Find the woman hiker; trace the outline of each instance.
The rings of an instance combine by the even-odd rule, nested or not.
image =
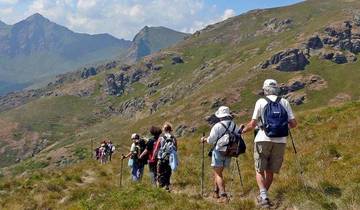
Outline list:
[[[146,145],[145,149],[141,155],[140,154],[140,159],[144,159],[144,157],[147,157],[148,161],[149,170],[151,182],[152,184],[156,185],[157,181],[157,161],[158,163],[157,153],[159,149],[160,143],[159,138],[162,132],[161,128],[153,126],[149,129],[149,130],[152,136],[148,141]]]
[[[140,139],[140,137],[138,134],[134,133],[135,134],[132,134],[131,138],[133,142],[131,146],[130,151],[127,155],[122,156],[122,159],[129,158],[130,156],[129,165],[132,169],[131,172],[132,176],[132,180],[136,182],[141,180],[142,178],[143,173],[144,169],[144,161],[140,158],[139,157],[140,155],[143,151],[145,147],[145,143],[144,140]]]
[[[203,137],[200,142],[206,142],[210,144],[214,145],[213,149],[211,153],[211,167],[213,168],[214,176],[214,186],[213,197],[217,199],[219,203],[229,203],[229,198],[226,192],[224,179],[223,172],[224,168],[229,168],[231,161],[231,157],[227,157],[223,156],[221,152],[226,150],[226,142],[228,139],[227,135],[225,135],[227,130],[236,132],[237,134],[240,130],[233,120],[233,117],[231,116],[229,108],[225,106],[221,106],[216,112],[215,115],[220,121],[214,125],[211,130],[210,134],[207,138]]]
[[[172,170],[170,164],[170,155],[172,152],[177,150],[177,142],[176,138],[172,135],[172,126],[171,124],[166,122],[163,127],[163,130],[164,134],[160,139],[160,148],[158,154],[157,153],[158,158],[157,169],[158,183],[159,187],[164,188],[168,191],[170,191],[170,179],[172,172]]]

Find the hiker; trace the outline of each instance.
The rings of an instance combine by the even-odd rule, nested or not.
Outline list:
[[[131,172],[132,176],[132,180],[136,182],[141,181],[144,169],[145,164],[143,160],[139,158],[140,154],[142,153],[145,148],[146,143],[145,142],[138,134],[135,133],[131,135],[131,138],[133,142],[131,146],[130,151],[127,155],[122,156],[122,159],[129,158],[129,165],[132,169]]]
[[[108,156],[110,163],[112,159],[112,154],[113,154],[115,150],[115,146],[113,145],[111,141],[110,141],[107,143],[108,147]]]
[[[106,153],[106,144],[104,143],[103,142],[99,148],[99,159],[101,164],[106,164],[107,160]]]
[[[157,160],[158,162],[157,154],[159,150],[160,144],[159,138],[162,132],[162,130],[158,127],[152,126],[149,130],[149,131],[152,136],[148,141],[145,148],[144,152],[140,155],[140,159],[144,159],[147,155],[151,183],[156,186],[157,180]]]
[[[158,183],[159,187],[163,188],[168,191],[170,191],[170,180],[172,172],[172,170],[170,164],[170,157],[172,153],[177,151],[177,142],[176,138],[172,135],[172,126],[170,123],[166,122],[163,127],[163,131],[164,133],[162,137],[160,137],[160,147],[157,155],[158,159],[157,168],[157,173]]]
[[[263,89],[265,97],[260,99],[256,102],[255,107],[251,121],[246,126],[243,130],[243,133],[250,131],[257,127],[260,129],[257,133],[254,142],[254,156],[257,182],[260,192],[257,198],[258,204],[264,208],[270,207],[271,203],[268,196],[268,192],[273,180],[274,173],[279,173],[283,160],[289,128],[295,128],[297,124],[289,102],[285,99],[278,96],[280,91],[278,84],[275,80],[271,79],[264,80]]]
[[[222,152],[226,151],[226,147],[229,137],[226,135],[227,131],[231,131],[235,133],[240,134],[240,129],[233,120],[233,118],[228,107],[224,106],[220,106],[214,115],[219,118],[219,122],[214,125],[211,130],[210,135],[206,138],[207,137],[202,137],[201,141],[209,143],[214,145],[213,149],[209,152],[209,156],[211,156],[211,167],[213,168],[214,180],[214,185],[213,198],[218,199],[218,203],[225,203],[229,202],[229,198],[226,192],[224,179],[223,174],[223,170],[229,167],[231,162],[231,157],[224,156]]]

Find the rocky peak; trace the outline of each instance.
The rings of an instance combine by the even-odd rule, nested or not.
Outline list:
[[[29,22],[33,22],[42,23],[49,22],[51,21],[40,14],[38,13],[36,13],[32,15],[25,19],[25,21]]]

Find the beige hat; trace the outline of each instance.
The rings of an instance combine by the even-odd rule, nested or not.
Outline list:
[[[264,81],[263,88],[264,89],[269,88],[273,88],[278,87],[278,84],[276,80],[272,79],[267,79]]]
[[[220,106],[216,112],[215,111],[215,115],[217,118],[221,118],[231,116],[230,111],[230,109],[228,107],[224,106]]]

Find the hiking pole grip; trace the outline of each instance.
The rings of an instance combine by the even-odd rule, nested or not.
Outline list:
[[[202,161],[201,176],[201,195],[203,198],[204,192],[204,171],[205,167],[204,162],[204,158],[205,144],[203,140],[202,142]],[[205,133],[204,131],[202,136],[203,138],[205,137]]]

